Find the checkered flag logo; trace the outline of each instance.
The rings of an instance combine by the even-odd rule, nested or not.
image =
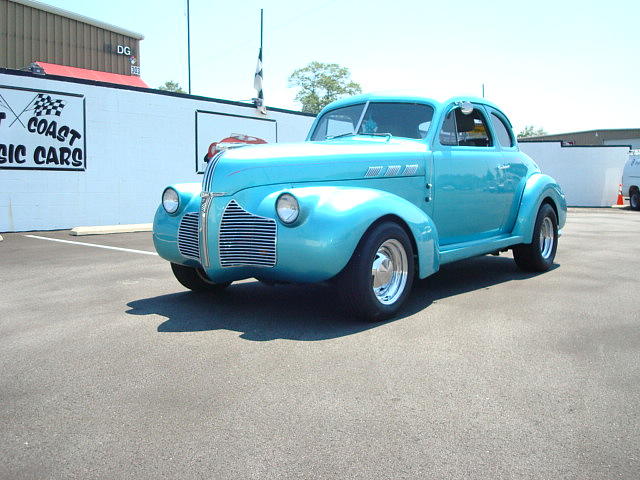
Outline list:
[[[53,100],[50,95],[38,94],[35,100],[34,105],[34,112],[35,116],[52,115],[60,116],[63,109],[65,105],[65,101],[59,99]]]

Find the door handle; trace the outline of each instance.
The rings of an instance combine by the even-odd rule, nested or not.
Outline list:
[[[502,164],[497,167],[498,169],[503,170],[510,168],[510,164]]]

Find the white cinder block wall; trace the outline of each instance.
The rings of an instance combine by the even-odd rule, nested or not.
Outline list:
[[[255,124],[255,118],[267,118],[277,121],[277,142],[301,141],[305,138],[314,117],[294,112],[269,110],[266,117],[257,113],[253,106],[230,104],[191,97],[184,97],[77,82],[0,73],[0,93],[5,92],[7,97],[14,92],[9,87],[33,90],[29,94],[36,95],[38,91],[57,92],[83,95],[85,104],[86,171],[56,171],[36,169],[2,169],[8,163],[0,164],[0,232],[68,228],[84,225],[103,225],[151,222],[165,185],[181,182],[201,181],[202,175],[196,173],[196,111],[226,113],[236,129],[238,118],[253,117],[246,124]],[[0,144],[24,143],[26,131],[7,127],[15,115],[0,103],[0,111],[6,112],[6,117],[0,124]],[[221,140],[233,133],[251,133],[249,126],[247,132],[225,131],[209,132],[212,142]],[[73,102],[69,101],[60,119],[51,114],[45,118],[62,121]],[[22,107],[11,105],[17,115]]]
[[[622,177],[622,172],[629,155],[629,148],[624,146],[607,146],[587,147],[571,146],[563,147],[560,142],[522,142],[518,144],[522,151],[530,156],[540,167],[543,172],[555,178],[565,193],[568,206],[608,207],[616,203],[619,185]]]

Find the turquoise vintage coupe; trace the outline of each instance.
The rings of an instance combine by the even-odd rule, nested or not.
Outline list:
[[[566,219],[566,202],[560,186],[519,149],[508,118],[496,105],[479,98],[460,97],[441,102],[417,96],[368,94],[337,101],[324,108],[314,122],[305,143],[247,146],[222,152],[209,161],[202,183],[176,184],[166,188],[154,219],[153,240],[159,255],[170,262],[177,280],[192,291],[220,291],[236,280],[253,277],[268,283],[332,281],[353,313],[374,322],[396,315],[410,292],[414,278],[424,278],[438,271],[440,265],[475,256],[512,250],[516,265],[527,271],[545,271],[553,265],[560,230]]]

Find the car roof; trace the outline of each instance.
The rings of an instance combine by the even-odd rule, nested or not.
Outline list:
[[[437,110],[454,102],[463,101],[468,101],[473,103],[486,105],[501,111],[499,107],[486,99],[472,96],[457,96],[441,101],[428,97],[416,92],[398,91],[383,91],[379,92],[372,92],[349,97],[335,101],[327,105],[322,111],[329,110],[339,107],[371,101],[378,101],[391,102],[395,101],[402,102],[408,102],[427,103],[433,105]]]

